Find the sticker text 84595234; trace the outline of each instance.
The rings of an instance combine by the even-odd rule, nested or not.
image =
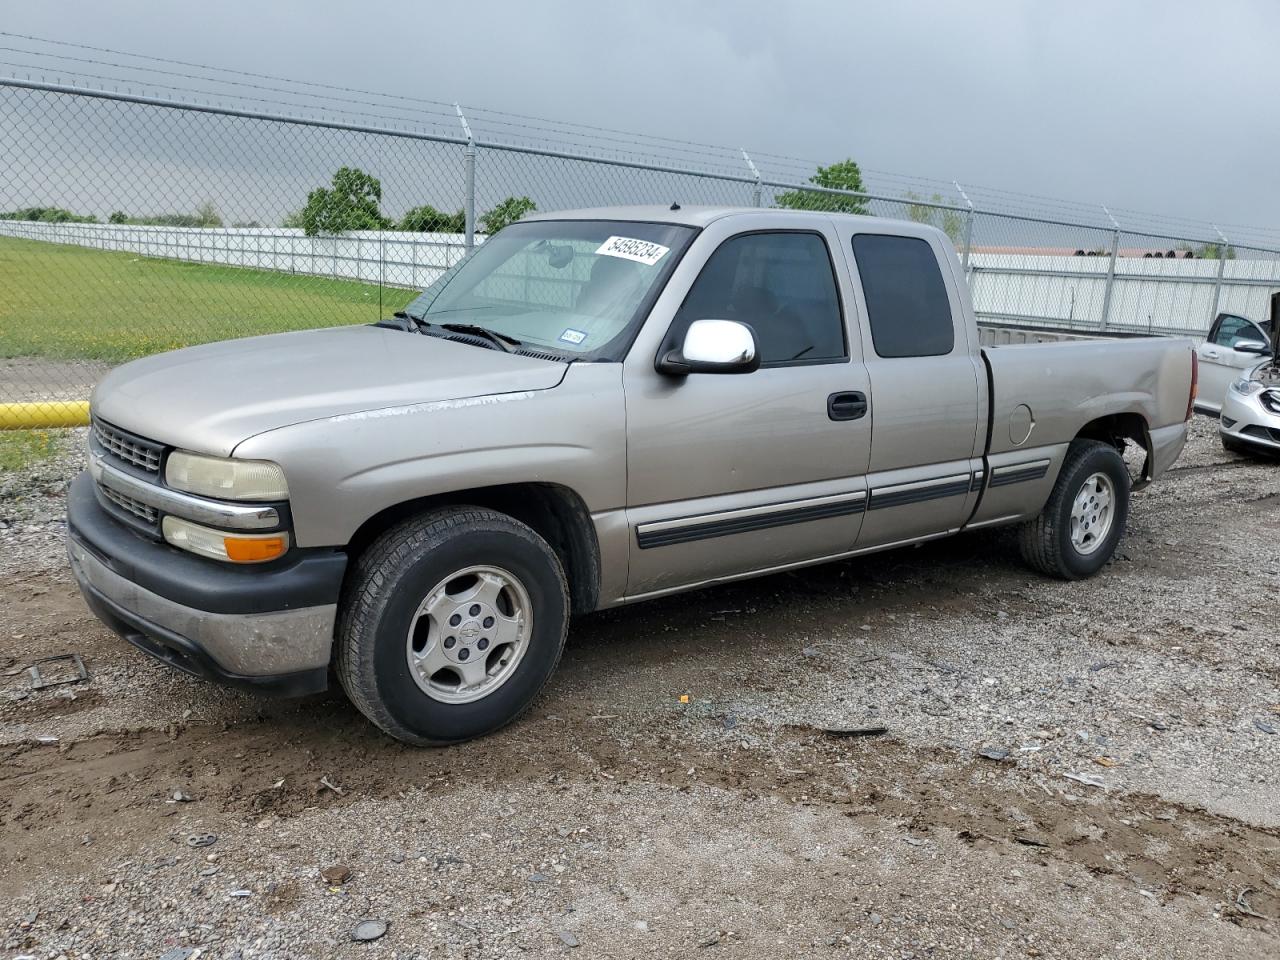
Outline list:
[[[604,255],[622,258],[652,266],[656,264],[671,248],[659,244],[638,239],[618,236],[611,236],[594,252],[598,255]]]

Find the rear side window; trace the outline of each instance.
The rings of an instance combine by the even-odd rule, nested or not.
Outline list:
[[[878,356],[887,358],[949,355],[954,345],[954,327],[947,291],[932,247],[924,239],[874,234],[860,234],[853,237],[852,246],[865,297],[874,347]]]

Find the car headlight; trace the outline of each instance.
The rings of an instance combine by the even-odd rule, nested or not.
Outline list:
[[[272,501],[288,499],[288,491],[284,473],[280,465],[267,461],[243,460],[207,456],[176,450],[168,456],[165,475],[168,486],[194,494],[229,500]]]
[[[288,533],[250,534],[230,533],[209,528],[172,516],[166,516],[162,523],[162,532],[165,540],[173,546],[205,557],[237,563],[257,563],[269,561],[284,555],[289,546]]]
[[[1250,397],[1258,393],[1265,388],[1261,382],[1242,377],[1235,380],[1230,384],[1230,389],[1234,392],[1246,397]]]

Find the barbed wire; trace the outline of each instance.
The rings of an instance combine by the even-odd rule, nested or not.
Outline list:
[[[384,121],[399,128],[456,136],[460,133],[454,102],[253,71],[2,30],[0,36],[39,46],[33,50],[5,45],[0,52],[105,68],[125,75],[95,73],[78,68],[0,60],[0,64],[15,69],[53,72],[118,85],[138,85],[162,95],[177,92],[205,99],[206,104],[233,102],[302,111],[326,116]],[[723,145],[470,105],[464,110],[474,130],[516,147],[521,142],[544,148],[597,156],[619,156],[671,166],[694,162],[701,171],[741,176],[747,169],[740,150]],[[1004,212],[1055,219],[1066,216],[1104,230],[1112,225],[1102,217],[1100,204],[966,182],[965,193],[991,212]],[[1231,230],[1234,242],[1277,242],[1280,232],[1269,227],[1207,221],[1116,206],[1112,212],[1123,215],[1122,227],[1174,234],[1188,228],[1215,237],[1220,226]],[[942,197],[944,202],[962,202],[954,181],[863,167],[868,193],[901,195],[903,199]],[[751,150],[750,154],[767,178],[804,183],[819,165],[810,159],[776,152]],[[194,81],[226,90],[195,87],[166,80],[163,85],[128,75],[133,72]],[[143,62],[133,63],[55,52],[54,47]],[[147,64],[187,68],[184,72]],[[192,68],[208,75],[191,75]]]

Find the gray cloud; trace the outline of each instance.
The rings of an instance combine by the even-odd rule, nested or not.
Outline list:
[[[867,168],[1199,219],[1266,226],[1280,220],[1274,157],[1280,156],[1280,131],[1274,104],[1280,73],[1271,45],[1280,33],[1280,5],[1268,0],[1215,3],[984,0],[981,4],[816,2],[444,3],[374,0],[358,4],[291,0],[186,4],[117,0],[111,4],[50,1],[7,5],[4,29],[249,70],[417,96],[827,161],[851,155]]]

